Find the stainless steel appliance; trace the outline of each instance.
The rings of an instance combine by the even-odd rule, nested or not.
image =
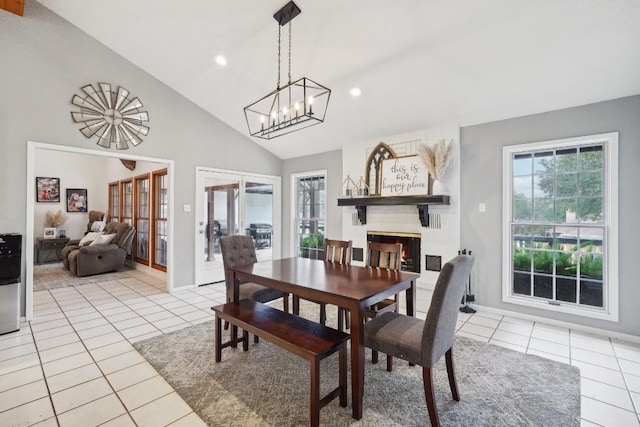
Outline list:
[[[22,235],[15,233],[10,233],[6,234],[0,234],[0,334],[3,334],[19,330],[20,326],[20,300],[21,270],[22,266],[21,261]]]

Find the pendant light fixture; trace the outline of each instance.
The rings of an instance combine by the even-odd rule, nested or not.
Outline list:
[[[270,139],[306,128],[323,122],[325,117],[331,90],[306,77],[301,78],[295,81],[291,80],[291,21],[302,12],[295,2],[291,1],[272,16],[278,23],[278,77],[276,89],[255,102],[244,108],[245,115],[250,135],[264,139]],[[288,48],[288,83],[280,88],[281,32],[281,28],[288,23],[288,35],[289,39]]]

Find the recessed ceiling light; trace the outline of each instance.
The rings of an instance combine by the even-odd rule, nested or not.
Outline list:
[[[362,90],[358,87],[353,87],[351,88],[350,88],[349,92],[352,97],[357,97],[361,96],[362,92]]]
[[[227,62],[226,58],[222,55],[216,55],[214,58],[217,65],[221,67],[225,67],[227,66]]]

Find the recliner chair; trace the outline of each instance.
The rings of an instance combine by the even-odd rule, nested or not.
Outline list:
[[[71,272],[80,277],[98,274],[116,270],[124,265],[127,253],[130,252],[135,233],[135,229],[130,224],[115,222],[110,222],[105,227],[104,234],[116,234],[110,243],[81,246],[68,244],[63,250],[63,263]]]

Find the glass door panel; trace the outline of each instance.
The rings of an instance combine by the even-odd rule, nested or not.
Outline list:
[[[241,234],[253,236],[258,261],[273,259],[275,247],[279,254],[279,239],[274,239],[274,231],[279,230],[280,211],[276,212],[280,207],[275,198],[279,200],[280,182],[279,177],[262,177],[217,171],[197,170],[196,182],[198,194],[196,200],[196,285],[219,282],[224,280],[224,272],[219,242],[225,236]]]
[[[272,260],[273,211],[274,201],[273,203],[274,188],[274,184],[255,182],[246,182],[244,187],[245,195],[245,220],[246,228],[244,234],[250,235],[253,239],[256,250],[258,261]]]

